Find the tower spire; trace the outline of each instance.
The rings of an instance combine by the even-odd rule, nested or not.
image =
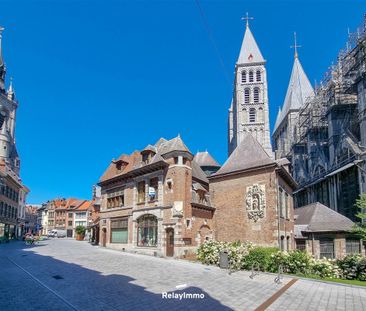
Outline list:
[[[295,31],[294,33],[294,45],[290,46],[290,48],[294,48],[294,58],[298,58],[298,53],[297,48],[302,47],[301,45],[297,45],[297,36]]]
[[[254,17],[249,17],[249,13],[247,11],[246,13],[246,17],[242,17],[241,20],[246,20],[246,28],[250,27],[249,26],[249,20],[254,20]]]
[[[4,28],[0,26],[0,67],[3,66],[4,62],[3,63],[2,50],[2,32],[4,29]]]

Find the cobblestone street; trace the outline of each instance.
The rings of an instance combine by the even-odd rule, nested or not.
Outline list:
[[[37,246],[27,246],[22,242],[16,242],[0,245],[1,278],[0,283],[0,310],[254,310],[269,300],[268,310],[366,310],[366,288],[338,285],[300,279],[281,294],[277,300],[269,299],[289,282],[291,278],[285,278],[280,285],[274,284],[274,275],[264,274],[257,275],[253,280],[249,278],[250,272],[239,272],[228,275],[227,271],[181,260],[165,259],[113,251],[70,239],[55,239],[43,241]],[[181,294],[199,294],[199,298],[162,299],[162,292]]]

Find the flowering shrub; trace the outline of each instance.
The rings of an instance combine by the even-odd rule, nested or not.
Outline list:
[[[273,247],[262,247],[254,246],[250,243],[207,241],[198,248],[197,257],[202,263],[213,265],[219,265],[220,253],[224,251],[228,253],[229,262],[231,269],[244,269],[249,270],[258,266],[261,271],[277,272],[281,264],[284,273],[301,274],[314,274],[320,277],[355,279],[366,281],[366,257],[359,255],[349,255],[340,260],[324,259],[313,259],[308,253],[299,251],[298,250],[287,252],[278,251],[278,249]]]
[[[220,252],[227,252],[229,261],[230,267],[234,269],[243,269],[243,263],[244,259],[249,253],[249,249],[253,248],[251,243],[229,242],[223,242],[215,241],[211,240],[204,243],[199,247],[197,253],[197,257],[202,263],[215,265],[219,265]]]
[[[344,258],[340,260],[336,261],[341,271],[341,277],[347,279],[357,279],[362,281],[366,281],[366,258],[358,254],[351,254],[353,255],[348,255]]]
[[[324,259],[313,260],[312,267],[312,273],[313,273],[321,277],[338,278],[340,277],[340,270],[336,264],[335,260],[323,258]]]

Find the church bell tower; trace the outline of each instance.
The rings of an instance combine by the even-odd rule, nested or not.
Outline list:
[[[266,69],[265,66],[266,62],[262,55],[251,31],[249,27],[249,20],[254,18],[249,17],[247,12],[247,16],[241,19],[246,20],[246,28],[240,52],[235,68],[234,88],[231,106],[229,110],[229,118],[228,147],[230,155],[243,139],[247,133],[251,134],[261,145],[270,157],[273,157],[272,148],[270,138],[269,113],[267,83]]]

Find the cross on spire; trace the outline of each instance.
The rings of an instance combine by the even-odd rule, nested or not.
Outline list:
[[[294,57],[297,58],[298,58],[298,55],[297,48],[302,47],[301,45],[297,45],[297,36],[295,31],[294,34],[294,45],[290,46],[290,48],[294,48],[295,52],[294,50]]]
[[[254,20],[254,17],[249,17],[249,13],[247,11],[246,13],[246,17],[242,17],[241,20],[246,20],[246,26],[248,29],[249,25],[249,20]]]

